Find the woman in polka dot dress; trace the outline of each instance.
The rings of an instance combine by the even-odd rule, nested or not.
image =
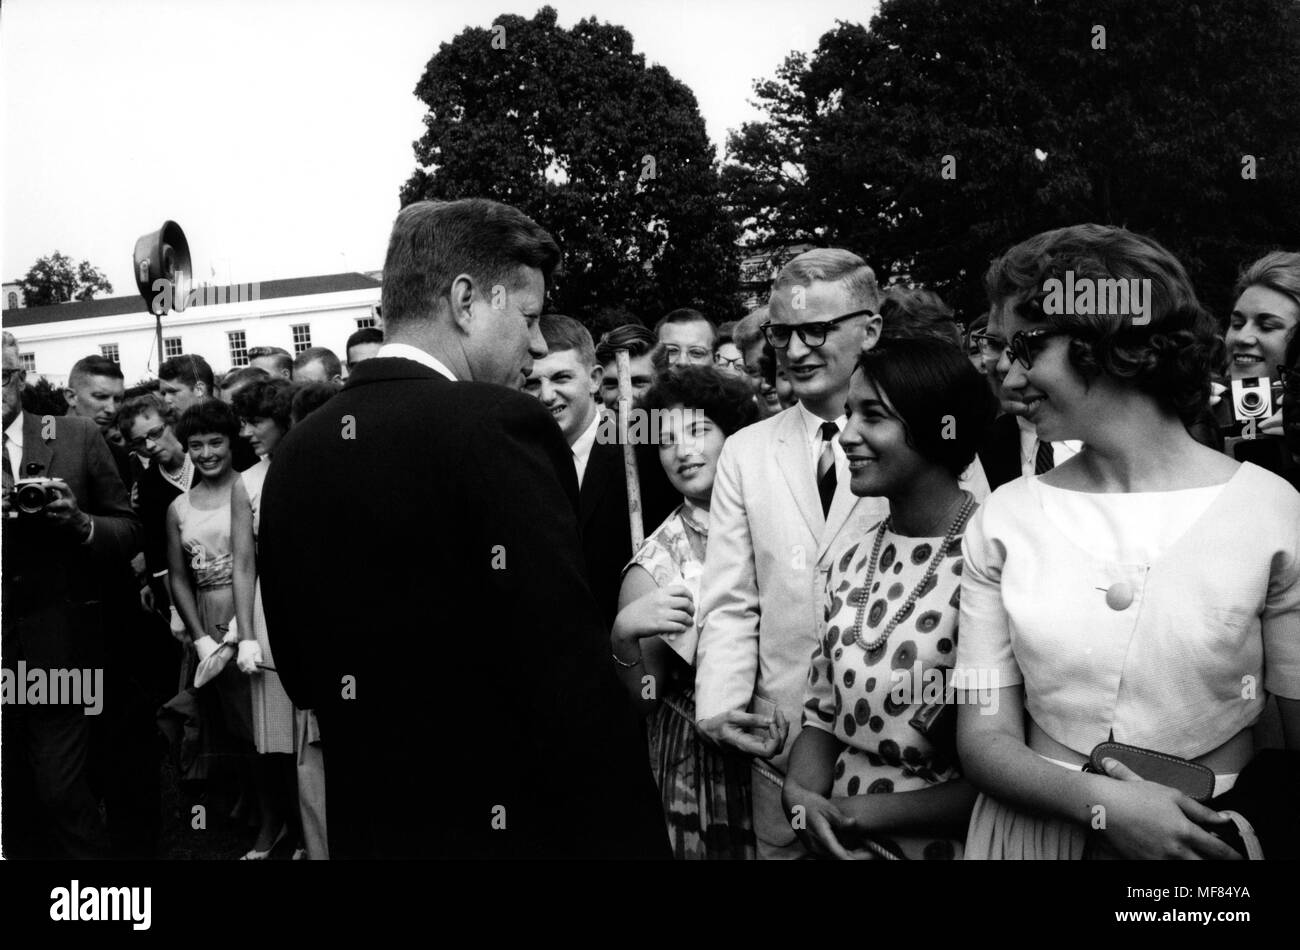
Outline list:
[[[948,677],[956,656],[962,533],[976,504],[957,484],[997,409],[989,388],[956,346],[930,339],[888,341],[861,356],[846,408],[849,418],[841,437],[855,494],[888,497],[891,517],[836,559],[828,575],[824,626],[809,669],[802,731],[792,751],[783,798],[790,821],[815,856],[944,859],[959,858],[975,792],[963,778],[957,758]]]

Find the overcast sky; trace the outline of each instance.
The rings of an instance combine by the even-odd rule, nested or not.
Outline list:
[[[86,258],[106,272],[117,296],[133,291],[130,260],[136,238],[169,218],[179,221],[189,238],[198,279],[247,281],[380,268],[400,186],[415,168],[411,143],[421,135],[424,106],[411,93],[433,53],[468,25],[487,27],[499,12],[533,16],[545,0],[153,0],[5,0],[0,17],[0,126],[3,130],[3,279],[20,279],[37,257],[58,249],[77,260]],[[770,77],[791,49],[810,51],[837,19],[867,23],[878,4],[872,0],[551,0],[566,28],[588,15],[627,27],[648,61],[661,63],[693,90],[721,158],[727,131],[758,115],[748,104],[754,79]]]

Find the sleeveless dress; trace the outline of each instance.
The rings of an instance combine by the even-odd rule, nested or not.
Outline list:
[[[253,737],[258,753],[293,753],[294,708],[282,685],[278,673],[274,671],[275,663],[267,631],[259,576],[256,581],[253,610],[254,634],[263,654],[263,666],[271,668],[249,677],[251,693]],[[251,507],[254,538],[256,542],[260,524],[261,493],[270,463],[270,458],[262,458],[253,466],[240,474]]]
[[[229,501],[212,510],[196,509],[189,494],[181,494],[172,503],[177,511],[182,545],[187,557],[187,566],[195,588],[196,607],[203,630],[199,631],[220,643],[234,615],[233,568],[230,535],[231,511]],[[218,676],[197,690],[206,739],[205,751],[210,754],[246,753],[253,738],[250,694],[247,680],[232,658]]]

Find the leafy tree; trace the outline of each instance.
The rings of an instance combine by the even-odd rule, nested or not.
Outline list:
[[[414,93],[428,106],[425,135],[413,145],[419,166],[400,192],[403,206],[416,200],[485,197],[509,203],[530,215],[555,236],[564,251],[563,270],[552,295],[553,307],[590,323],[603,308],[628,309],[651,322],[673,307],[693,305],[722,320],[737,313],[737,234],[722,205],[716,159],[693,93],[660,65],[647,66],[626,29],[589,18],[568,30],[556,25],[556,10],[545,6],[531,19],[503,14],[490,29],[469,28],[442,46],[429,63]]]
[[[52,254],[38,259],[21,280],[26,307],[37,307],[74,301],[90,301],[97,292],[112,293],[113,289],[105,275],[86,260],[76,264],[67,256],[56,250]]]
[[[1015,0],[885,0],[869,28],[841,22],[823,37],[813,57],[791,56],[774,79],[755,84],[766,118],[733,134],[723,178],[730,206],[761,247],[807,239],[846,246],[863,253],[881,275],[905,278],[934,287],[970,319],[986,307],[980,280],[989,260],[1019,240],[1047,228],[1088,221],[1120,225],[1152,235],[1180,255],[1207,305],[1226,315],[1236,269],[1272,246],[1296,242],[1300,212],[1300,4],[1293,0],[1251,0],[1215,6],[1172,0],[1097,0],[1086,5]]]

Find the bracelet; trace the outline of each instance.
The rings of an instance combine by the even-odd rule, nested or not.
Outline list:
[[[630,669],[635,667],[643,662],[643,657],[639,656],[636,661],[629,663],[622,660],[614,653],[611,650],[611,657],[619,666],[625,669]]]

